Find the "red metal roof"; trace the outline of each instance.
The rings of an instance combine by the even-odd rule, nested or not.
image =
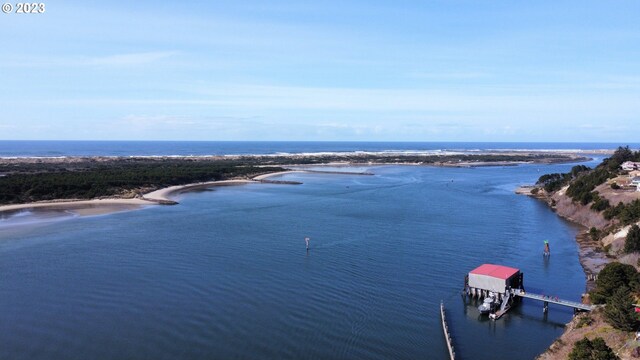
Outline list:
[[[484,264],[471,271],[472,274],[484,275],[502,279],[507,279],[519,272],[519,269],[509,267],[505,266],[490,264]]]

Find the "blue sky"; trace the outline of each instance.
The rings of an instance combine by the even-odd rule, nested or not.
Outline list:
[[[640,1],[631,1],[361,1],[262,1],[162,2],[141,0],[133,2],[47,2],[45,14],[0,14],[0,139],[193,140],[511,141],[637,142],[640,119]]]

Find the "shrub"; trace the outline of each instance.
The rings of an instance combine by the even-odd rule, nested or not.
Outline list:
[[[611,189],[618,190],[621,188],[618,184],[614,182],[614,183],[611,184]]]
[[[591,209],[598,212],[604,211],[610,207],[610,204],[608,200],[601,198],[597,192],[592,193],[594,194],[593,198],[594,198],[592,206],[591,204]]]
[[[640,252],[640,227],[634,224],[630,229],[625,239],[624,252],[629,253],[636,252]]]
[[[603,215],[605,219],[610,220],[618,216],[622,211],[625,207],[625,205],[621,202],[619,202],[615,207],[611,207],[607,209],[603,212]]]
[[[538,185],[542,185],[546,192],[550,192],[557,191],[568,182],[571,178],[566,174],[555,173],[551,174],[546,174],[540,177],[537,182]]]
[[[630,290],[627,286],[619,287],[608,300],[604,312],[604,314],[608,322],[615,328],[624,331],[633,331],[637,329],[639,323],[633,304],[633,298]]]
[[[617,217],[623,225],[627,225],[636,222],[640,219],[640,200],[636,199],[636,200],[623,206],[622,207]]]
[[[591,227],[589,231],[589,238],[590,236],[591,240],[596,241],[598,240],[600,236],[600,232],[597,228],[593,227]]]
[[[585,337],[581,340],[577,341],[568,357],[571,360],[612,360],[619,359],[613,352],[611,348],[607,346],[604,340],[600,337],[590,340]]]
[[[628,286],[633,291],[637,291],[640,287],[640,278],[638,273],[632,265],[628,265],[617,262],[613,262],[606,265],[598,275],[596,282],[596,289],[590,293],[592,302],[596,304],[603,304],[612,296],[615,291],[624,286]]]
[[[588,204],[593,198],[593,191],[595,187],[603,183],[608,179],[616,175],[603,168],[599,167],[590,172],[580,176],[573,181],[567,190],[567,195],[571,197],[575,201],[579,201],[584,205]]]
[[[589,171],[590,169],[589,167],[582,165],[577,165],[571,168],[571,172],[563,174],[561,173],[556,173],[548,174],[541,176],[538,180],[537,184],[542,185],[547,192],[552,192],[558,190],[582,173]]]
[[[577,328],[581,328],[586,327],[592,324],[593,322],[593,320],[590,316],[586,315],[585,315],[580,317],[577,324],[576,325]]]

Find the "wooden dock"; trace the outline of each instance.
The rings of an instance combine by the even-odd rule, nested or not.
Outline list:
[[[448,328],[446,321],[444,305],[442,301],[441,300],[440,308],[441,320],[445,338],[449,354],[450,360],[455,360],[455,354],[451,337]]]
[[[591,311],[593,307],[591,305],[583,304],[579,302],[561,299],[552,296],[548,296],[526,292],[521,290],[513,290],[513,295],[521,297],[535,300],[543,302],[546,310],[549,303],[555,304],[563,306],[570,307],[576,310],[587,311]]]
[[[501,304],[500,309],[496,312],[489,315],[490,319],[495,320],[497,320],[510,310],[512,304],[511,293],[507,292],[504,297]]]
[[[509,305],[508,305],[493,313],[489,315],[489,316],[491,320],[497,320],[499,319],[510,310],[511,306]]]

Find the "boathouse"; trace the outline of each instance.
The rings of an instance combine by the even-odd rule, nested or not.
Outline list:
[[[469,272],[467,283],[469,293],[475,296],[486,297],[491,292],[496,293],[501,298],[510,289],[520,289],[523,285],[523,276],[519,269],[499,265],[489,264],[484,264]]]

